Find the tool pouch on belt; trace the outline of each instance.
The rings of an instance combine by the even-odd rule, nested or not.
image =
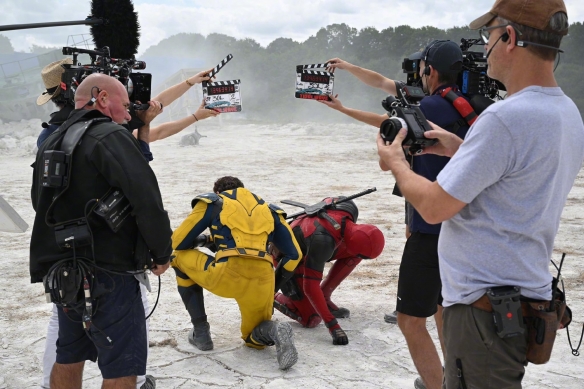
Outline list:
[[[534,364],[542,364],[547,363],[550,359],[558,327],[558,314],[556,310],[550,311],[546,310],[541,303],[535,302],[527,302],[527,314],[524,319],[528,330],[527,351],[527,360]],[[563,310],[565,310],[565,303],[563,303]]]
[[[523,302],[527,305],[524,317],[528,332],[527,360],[534,364],[542,364],[547,363],[550,359],[557,331],[561,323],[564,329],[571,321],[571,316],[569,308],[567,308],[564,294],[557,288],[554,297],[554,307],[551,309],[547,308],[548,304],[540,302]]]

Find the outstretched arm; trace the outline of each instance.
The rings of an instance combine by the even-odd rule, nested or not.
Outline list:
[[[213,68],[206,70],[202,71],[175,85],[168,88],[152,99],[153,100],[158,101],[162,103],[164,107],[167,107],[178,98],[183,95],[186,91],[196,84],[200,83],[203,81],[210,81],[210,77],[208,75],[213,69]]]
[[[220,113],[214,110],[204,108],[204,101],[203,103],[196,112],[184,118],[178,120],[165,123],[159,125],[150,129],[149,136],[149,141],[152,142],[159,140],[161,140],[178,133],[190,125],[202,120],[219,115]]]
[[[325,101],[319,100],[320,103],[327,105],[327,106],[355,119],[362,122],[373,126],[379,128],[384,120],[388,119],[387,114],[378,114],[360,110],[344,107],[341,102],[337,97],[339,95],[329,95],[332,101]]]
[[[334,58],[327,61],[329,65],[327,69],[331,72],[338,68],[347,71],[364,83],[369,86],[380,89],[391,95],[396,95],[397,93],[394,81],[374,71],[357,66],[347,62],[339,58]]]

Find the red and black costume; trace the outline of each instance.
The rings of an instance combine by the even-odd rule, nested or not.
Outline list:
[[[337,318],[349,317],[350,311],[345,308],[340,308],[331,301],[331,294],[363,259],[376,258],[382,251],[385,243],[383,234],[376,226],[365,224],[357,224],[358,210],[353,201],[346,201],[326,210],[326,214],[338,224],[336,230],[331,221],[317,216],[302,215],[293,221],[290,225],[302,251],[303,257],[292,278],[281,287],[282,293],[276,293],[274,307],[306,327],[315,327],[323,320],[333,339],[333,344],[348,345],[348,338],[337,322]],[[325,262],[334,261],[335,262],[323,282],[323,273]],[[332,203],[333,197],[323,200],[328,204]]]

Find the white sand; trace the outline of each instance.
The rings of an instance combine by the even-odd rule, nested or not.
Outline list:
[[[190,210],[190,200],[197,194],[211,191],[214,179],[226,175],[237,175],[247,187],[269,201],[277,204],[285,198],[312,204],[329,195],[347,195],[375,186],[377,192],[356,200],[360,210],[360,222],[376,224],[386,236],[386,248],[378,259],[362,262],[357,269],[333,295],[334,302],[351,310],[351,318],[340,321],[350,340],[349,346],[334,346],[324,325],[306,330],[293,322],[299,356],[299,362],[287,372],[278,371],[274,348],[261,351],[245,348],[239,336],[239,312],[234,302],[206,294],[206,306],[216,349],[210,352],[200,352],[187,342],[187,331],[190,327],[189,318],[176,290],[173,272],[168,270],[162,277],[162,292],[160,302],[151,320],[151,342],[148,372],[156,377],[160,388],[412,388],[417,375],[404,340],[398,328],[383,321],[383,314],[394,308],[398,269],[404,242],[403,200],[391,195],[394,181],[392,175],[378,170],[374,128],[356,124],[227,125],[219,127],[210,122],[199,125],[199,132],[205,136],[199,146],[179,147],[180,135],[151,145],[155,159],[152,164],[159,181],[166,209],[175,229]],[[23,234],[0,233],[0,388],[34,388],[40,382],[46,326],[52,307],[46,304],[41,284],[29,284],[28,261],[30,230]],[[32,227],[34,213],[29,201],[34,145],[40,122],[0,125],[0,193]],[[568,301],[574,313],[572,338],[578,337],[584,316],[584,237],[582,223],[584,216],[584,170],[569,196],[556,241],[554,259],[559,259],[563,251],[568,253],[564,269]],[[566,331],[559,334],[551,361],[541,366],[528,365],[523,388],[584,388],[584,357],[573,357],[567,344]],[[99,388],[102,383],[94,363],[86,366],[84,388]],[[282,321],[292,321],[277,311],[273,318]],[[429,321],[431,333],[437,343],[435,326]],[[157,296],[153,292],[149,298],[152,304]],[[283,205],[291,213],[297,209]],[[157,286],[156,277],[150,279]]]

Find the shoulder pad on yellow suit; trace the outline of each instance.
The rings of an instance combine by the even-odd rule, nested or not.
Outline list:
[[[284,220],[287,216],[286,212],[281,208],[276,205],[272,204],[269,204],[269,208],[274,212],[278,214],[283,216],[284,218]]]
[[[191,202],[191,206],[193,209],[198,201],[203,201],[209,204],[214,202],[220,199],[220,198],[217,194],[213,193],[204,193],[206,194],[201,194],[196,196]]]

